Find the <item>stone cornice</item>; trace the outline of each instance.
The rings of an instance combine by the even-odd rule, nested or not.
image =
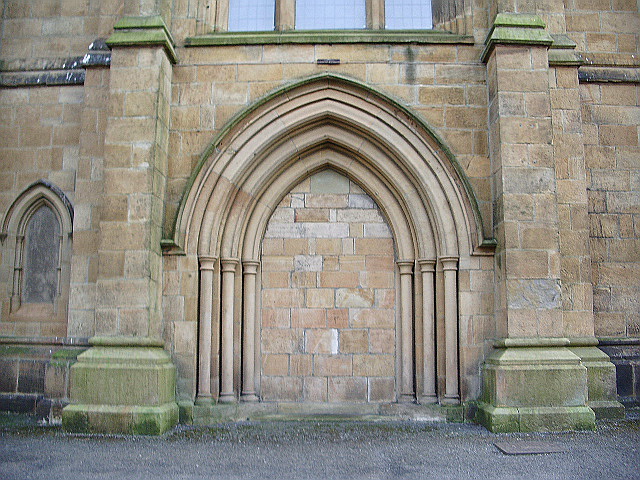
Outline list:
[[[485,47],[481,56],[481,61],[486,62],[495,45],[528,45],[549,46],[553,44],[554,40],[545,28],[545,24],[539,16],[530,14],[506,13],[501,13],[496,16],[492,27],[485,41]]]
[[[148,17],[125,17],[116,23],[114,27],[114,33],[107,39],[106,44],[112,48],[115,46],[162,46],[167,54],[172,63],[177,63],[177,56],[174,47],[175,43],[168,29],[161,16],[152,16]]]

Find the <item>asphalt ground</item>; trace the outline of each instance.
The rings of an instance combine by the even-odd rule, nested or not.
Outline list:
[[[65,434],[60,427],[38,425],[24,416],[14,418],[6,415],[0,418],[0,480],[25,479],[154,479],[279,479],[582,479],[640,479],[640,420],[637,415],[618,421],[600,421],[596,431],[535,434],[492,434],[479,425],[408,422],[378,422],[312,421],[221,424],[213,427],[179,427],[160,437],[89,435]],[[506,455],[496,445],[517,451],[550,451],[555,453]]]

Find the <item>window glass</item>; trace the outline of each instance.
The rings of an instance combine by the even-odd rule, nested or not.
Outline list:
[[[432,28],[432,19],[431,2],[423,0],[386,0],[385,5],[385,25],[387,29],[428,29]]]
[[[275,0],[230,0],[229,7],[229,20],[228,31],[265,31],[274,30],[275,26]]]
[[[297,0],[296,5],[296,29],[304,30],[307,29],[361,29],[366,28],[366,11],[365,0],[328,0],[324,1],[310,0]]]
[[[23,285],[22,298],[23,303],[54,303],[57,293],[60,235],[60,225],[52,209],[43,204],[29,219],[25,232],[25,247],[24,251],[25,257],[23,276],[24,281]]]

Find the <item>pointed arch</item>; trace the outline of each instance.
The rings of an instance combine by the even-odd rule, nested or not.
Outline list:
[[[25,219],[25,214],[36,205],[42,202],[49,204],[56,214],[61,224],[62,230],[70,233],[72,230],[72,225],[74,213],[72,204],[64,192],[55,185],[47,180],[42,179],[31,184],[16,198],[7,211],[2,222],[2,226],[1,235],[5,236],[12,232],[18,232],[20,221]]]
[[[472,189],[459,164],[429,127],[399,104],[364,85],[344,77],[323,74],[276,91],[232,120],[206,151],[190,182],[178,212],[173,241],[188,254],[196,254],[200,261],[200,347],[198,396],[217,397],[221,401],[233,401],[242,390],[250,400],[259,398],[258,379],[243,376],[240,390],[240,370],[255,375],[253,348],[261,244],[269,219],[283,197],[299,182],[321,170],[332,169],[355,181],[372,197],[387,218],[395,240],[399,301],[400,374],[397,380],[402,389],[399,398],[429,401],[456,402],[460,400],[458,346],[458,297],[457,274],[460,259],[467,260],[484,241],[482,222]],[[436,356],[445,373],[436,373],[435,358],[418,365],[413,352]],[[436,315],[442,317],[442,345],[435,346]],[[243,324],[243,340],[234,335],[234,322],[239,318]],[[246,351],[239,369],[233,355]],[[210,355],[220,356],[220,369]],[[213,332],[221,332],[219,348]],[[440,308],[435,303],[435,298],[442,298]]]
[[[243,193],[228,202],[227,207],[245,194],[253,195],[242,185],[247,176],[260,166],[265,157],[275,151],[283,155],[275,168],[281,168],[285,153],[290,156],[285,160],[291,163],[308,152],[331,144],[355,152],[378,168],[395,164],[402,172],[402,178],[389,177],[397,189],[409,184],[416,187],[439,229],[442,248],[449,241],[448,252],[456,252],[459,246],[452,240],[455,235],[473,251],[485,244],[482,219],[474,192],[464,171],[448,148],[428,125],[394,100],[357,81],[333,74],[322,74],[282,88],[249,107],[230,121],[205,151],[188,184],[179,208],[172,236],[173,243],[187,251],[203,252],[204,247],[212,254],[220,246],[202,237],[201,227],[213,226],[212,237],[217,239],[219,218],[210,216],[201,221],[209,200],[218,206],[221,198],[230,199],[230,191]],[[446,218],[436,213],[455,213],[457,229],[464,228],[456,235],[446,231]],[[338,128],[322,137],[315,134],[318,126],[333,126]],[[277,173],[263,168],[261,172],[267,175]],[[384,160],[371,155],[383,154]]]

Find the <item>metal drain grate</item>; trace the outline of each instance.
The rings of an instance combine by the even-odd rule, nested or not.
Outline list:
[[[565,448],[556,443],[540,441],[513,441],[509,442],[495,442],[494,445],[503,453],[507,455],[527,455],[538,454],[561,453],[566,451]]]

